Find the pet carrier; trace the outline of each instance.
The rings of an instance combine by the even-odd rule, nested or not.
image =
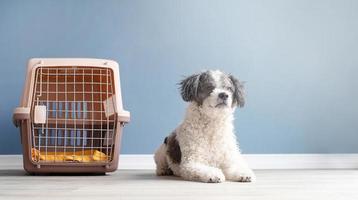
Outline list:
[[[16,108],[13,116],[14,124],[20,127],[21,140],[23,147],[23,157],[24,169],[30,173],[103,173],[117,170],[122,130],[125,123],[129,122],[130,115],[128,111],[123,110],[118,66],[116,62],[108,60],[92,59],[40,59],[31,59],[28,64],[25,87],[20,107]]]

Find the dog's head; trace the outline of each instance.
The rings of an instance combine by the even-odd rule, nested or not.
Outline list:
[[[245,105],[244,92],[244,88],[242,83],[236,78],[231,75],[222,72],[218,70],[210,70],[197,74],[191,75],[180,82],[181,88],[181,94],[184,101],[191,102],[196,102],[198,105],[210,110],[227,109],[233,110],[237,106],[241,107]]]

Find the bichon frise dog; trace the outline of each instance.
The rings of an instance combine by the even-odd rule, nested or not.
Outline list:
[[[215,183],[223,182],[225,179],[234,181],[247,182],[254,181],[255,176],[252,170],[250,169],[240,153],[234,132],[233,120],[234,120],[233,114],[237,106],[241,107],[245,104],[243,85],[239,80],[232,76],[217,70],[211,70],[192,75],[181,81],[181,95],[184,101],[190,102],[188,106],[184,120],[164,141],[155,153],[156,175],[174,175],[179,176],[187,180]]]

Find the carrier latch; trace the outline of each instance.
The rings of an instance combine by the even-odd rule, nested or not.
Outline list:
[[[44,105],[36,105],[34,108],[34,123],[37,124],[45,124],[46,122],[47,113],[46,106]]]

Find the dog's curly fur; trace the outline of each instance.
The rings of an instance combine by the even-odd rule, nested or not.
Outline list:
[[[254,181],[255,177],[254,173],[248,166],[240,153],[234,132],[233,120],[234,120],[233,114],[237,106],[241,107],[244,106],[244,92],[242,83],[234,77],[217,70],[214,71],[211,70],[190,76],[180,82],[181,88],[181,94],[184,101],[190,102],[183,122],[165,139],[156,152],[154,158],[157,166],[156,171],[157,175],[174,175],[179,176],[187,180],[217,183],[227,180],[246,182]]]

